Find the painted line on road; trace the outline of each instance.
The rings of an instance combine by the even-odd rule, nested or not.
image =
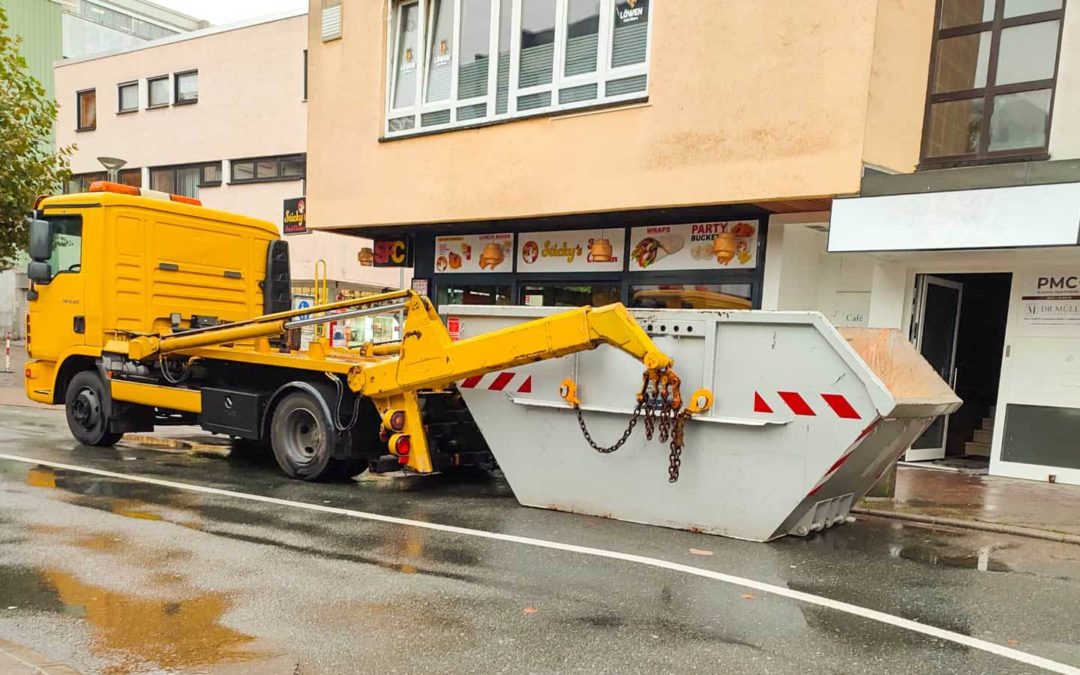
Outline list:
[[[341,508],[295,501],[138,475],[127,474],[16,455],[0,453],[0,459],[36,465],[199,493],[228,497],[361,519],[549,549],[638,564],[713,580],[845,613],[986,652],[1024,664],[1063,674],[1080,675],[1079,668],[1009,647],[864,607],[751,579],[656,558],[546,540],[415,520]]]

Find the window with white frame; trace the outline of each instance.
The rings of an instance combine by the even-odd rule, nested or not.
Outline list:
[[[651,0],[398,0],[390,5],[386,134],[392,136],[446,129],[478,123],[643,98],[647,93]]]

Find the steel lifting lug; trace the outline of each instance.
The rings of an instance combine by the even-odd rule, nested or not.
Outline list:
[[[687,411],[692,414],[696,414],[704,412],[710,409],[714,402],[714,395],[710,390],[702,388],[695,391],[692,395],[690,404],[687,408]]]
[[[564,399],[568,404],[575,408],[580,407],[580,401],[577,395],[577,386],[573,379],[565,378],[560,385],[560,397]]]

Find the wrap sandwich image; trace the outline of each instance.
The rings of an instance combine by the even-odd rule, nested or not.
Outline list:
[[[646,268],[668,256],[680,251],[685,246],[685,239],[682,235],[674,234],[664,234],[642,239],[636,244],[631,254],[641,268]]]

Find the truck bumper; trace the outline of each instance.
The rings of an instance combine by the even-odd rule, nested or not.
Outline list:
[[[25,377],[24,382],[25,391],[28,398],[34,401],[47,404],[53,404],[53,389],[55,384],[56,366],[55,362],[32,360],[26,363],[24,373]]]

